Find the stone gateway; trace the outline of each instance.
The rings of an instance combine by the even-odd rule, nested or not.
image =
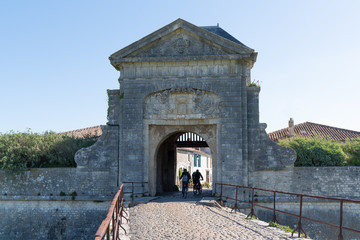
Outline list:
[[[117,174],[119,183],[126,182],[146,182],[141,191],[153,195],[165,191],[171,191],[175,185],[176,169],[176,139],[181,135],[188,132],[197,134],[206,141],[212,153],[213,165],[212,172],[213,182],[219,182],[246,185],[252,185],[254,172],[266,170],[283,170],[292,168],[296,155],[292,150],[277,145],[269,139],[265,131],[266,125],[259,123],[259,95],[260,87],[247,87],[250,76],[250,71],[256,60],[257,54],[254,50],[246,46],[218,26],[210,27],[198,27],[181,19],[179,19],[113,54],[109,58],[112,64],[120,73],[120,89],[108,91],[109,98],[108,123],[103,128],[103,135],[95,145],[87,149],[83,149],[78,152],[75,159],[79,169],[94,171],[106,168]]]

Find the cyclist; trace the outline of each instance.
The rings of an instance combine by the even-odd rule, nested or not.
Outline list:
[[[199,171],[200,170],[195,170],[197,171],[193,173],[193,179],[194,189],[200,190],[201,188],[200,179],[200,177],[202,181],[203,180],[203,176],[202,175]]]
[[[184,169],[180,177],[180,180],[182,180],[182,196],[186,198],[187,193],[186,193],[188,186],[189,182],[191,178],[190,174],[187,171],[187,169]]]

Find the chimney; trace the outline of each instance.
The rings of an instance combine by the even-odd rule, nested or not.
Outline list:
[[[290,118],[289,123],[288,121],[289,135],[291,137],[295,137],[294,126],[294,122],[293,118]]]

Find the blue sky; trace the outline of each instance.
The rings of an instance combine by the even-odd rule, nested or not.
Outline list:
[[[359,91],[360,87],[360,30],[360,1],[304,0],[270,1],[266,0],[230,1],[187,1],[119,1],[81,1],[39,1],[12,0],[0,2],[0,132],[17,131],[24,131],[28,128],[35,132],[50,130],[58,132],[106,124],[107,100],[106,90],[119,88],[118,81],[119,73],[110,64],[108,57],[113,53],[179,18],[186,20],[198,26],[209,26],[217,24],[243,43],[259,52],[252,73],[252,79],[261,80],[260,107],[260,121],[268,124],[267,132],[286,127],[290,117],[294,118],[296,124],[307,121],[360,131]]]

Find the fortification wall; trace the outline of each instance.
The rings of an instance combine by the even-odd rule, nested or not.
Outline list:
[[[39,200],[35,201],[29,200],[2,200],[0,203],[0,239],[32,239],[36,240],[49,239],[76,239],[83,240],[94,239],[95,233],[102,221],[106,216],[111,201],[83,201],[77,200],[73,201]]]
[[[112,199],[118,189],[117,182],[117,175],[107,171],[88,172],[83,169],[69,168],[45,168],[43,169],[34,169],[16,174],[10,174],[0,171],[0,239],[93,239],[97,229],[106,215]]]
[[[328,196],[340,197],[356,199],[360,198],[360,167],[349,166],[345,167],[297,167],[289,170],[279,171],[257,171],[252,174],[251,179],[251,186],[290,192],[300,193],[313,195]]]
[[[40,168],[14,174],[9,174],[3,171],[0,171],[0,200],[9,200],[13,199],[20,200],[32,199],[47,200],[61,200],[65,199],[73,194],[77,199],[90,200],[100,200],[112,198],[118,189],[117,182],[117,174],[109,171],[99,171],[89,172],[74,168]]]
[[[303,201],[302,216],[337,225],[340,225],[340,203],[335,201],[312,201],[308,199]],[[302,228],[311,239],[337,239],[339,232],[339,228],[302,219]],[[354,229],[358,229],[360,219],[359,215],[360,209],[360,204],[344,203],[343,210],[343,226]],[[276,209],[293,214],[299,215],[299,201],[277,201],[276,205]],[[295,229],[299,220],[298,217],[288,215],[281,213],[276,213],[276,218],[279,224],[287,226],[293,229]],[[263,220],[268,222],[272,221],[273,212],[264,208],[256,207],[255,212],[256,216]],[[344,239],[360,239],[360,235],[343,229],[343,235]],[[271,208],[273,207],[273,203],[260,202],[256,204]],[[250,209],[242,209],[242,213],[249,214]]]
[[[253,173],[251,180],[252,186],[262,188],[312,195],[356,199],[360,199],[360,167],[297,167],[290,170],[278,171],[258,171]],[[304,198],[303,207],[303,216],[327,222],[338,225],[340,224],[340,201],[322,200],[311,198]],[[319,223],[303,220],[302,223],[303,228],[312,239],[336,239],[339,233],[339,229]],[[343,226],[355,229],[358,229],[360,220],[360,204],[344,203],[343,214]],[[276,203],[276,208],[283,211],[299,215],[300,198],[286,198],[290,195],[277,194],[278,199]],[[287,225],[294,229],[298,221],[297,217],[277,213],[277,218],[282,225]],[[268,210],[256,207],[255,212],[260,219],[271,222],[273,213]],[[262,196],[273,195],[262,191],[255,191],[255,195],[258,198],[257,203],[264,206],[273,207],[272,200],[268,199],[272,203],[262,202]],[[344,239],[360,239],[360,235],[348,231],[344,231]],[[249,213],[249,209],[244,212]]]

